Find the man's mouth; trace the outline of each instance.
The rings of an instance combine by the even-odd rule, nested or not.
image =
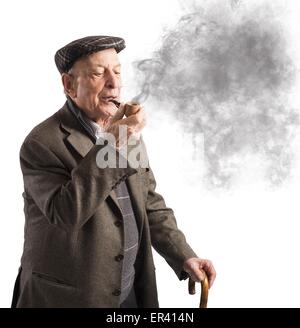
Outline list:
[[[102,101],[106,103],[110,103],[112,101],[117,99],[117,97],[115,96],[102,96],[101,98],[101,102]]]
[[[119,108],[121,104],[120,102],[114,99],[109,101],[113,103],[114,103],[117,108]]]

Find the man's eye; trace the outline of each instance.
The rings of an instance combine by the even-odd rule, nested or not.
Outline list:
[[[97,72],[93,73],[95,76],[102,76],[103,74],[103,72]]]
[[[116,75],[120,75],[122,73],[120,72],[115,72]]]

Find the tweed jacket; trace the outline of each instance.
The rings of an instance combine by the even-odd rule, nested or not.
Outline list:
[[[98,168],[96,161],[97,154],[104,145],[95,144],[65,104],[60,110],[33,129],[26,138],[20,150],[20,159],[24,182],[24,211],[25,215],[24,246],[19,273],[14,292],[15,307],[80,307],[84,308],[103,307],[118,307],[120,294],[122,267],[123,236],[122,214],[116,198],[115,186],[126,178],[139,232],[139,246],[135,264],[136,276],[134,284],[138,307],[159,307],[157,292],[155,269],[152,252],[152,246],[166,260],[180,280],[188,278],[187,273],[183,271],[183,264],[189,257],[198,257],[187,242],[183,233],[179,230],[172,209],[166,207],[163,197],[155,191],[156,183],[151,167],[132,168],[129,162],[126,168]]]

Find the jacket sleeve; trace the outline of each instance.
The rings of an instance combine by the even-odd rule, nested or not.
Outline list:
[[[99,206],[108,196],[113,188],[123,179],[135,173],[137,171],[128,165],[126,168],[108,168],[102,169],[97,166],[96,160],[97,152],[104,146],[98,145],[94,145],[87,155],[83,158],[79,165],[71,171],[67,170],[62,162],[49,147],[47,147],[37,140],[30,138],[25,140],[20,151],[20,162],[23,175],[25,192],[32,198],[35,203],[42,212],[50,224],[56,225],[65,229],[82,227],[89,218],[91,218]],[[118,163],[119,154],[116,150],[117,162]]]
[[[149,176],[149,188],[146,209],[150,228],[151,238],[151,242],[154,248],[160,255],[164,257],[167,262],[172,268],[180,280],[187,279],[188,275],[183,269],[183,263],[188,259],[192,257],[198,257],[186,241],[185,237],[181,230],[178,229],[176,220],[172,209],[167,207],[162,196],[155,191],[156,183],[151,167],[148,172]]]

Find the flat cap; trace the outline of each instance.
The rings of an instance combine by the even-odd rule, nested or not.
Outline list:
[[[79,39],[75,40],[71,42],[57,51],[55,55],[55,62],[58,69],[60,73],[68,72],[77,60],[84,57],[96,52],[107,49],[112,48],[119,52],[125,48],[125,40],[119,37],[107,36],[89,36]]]

